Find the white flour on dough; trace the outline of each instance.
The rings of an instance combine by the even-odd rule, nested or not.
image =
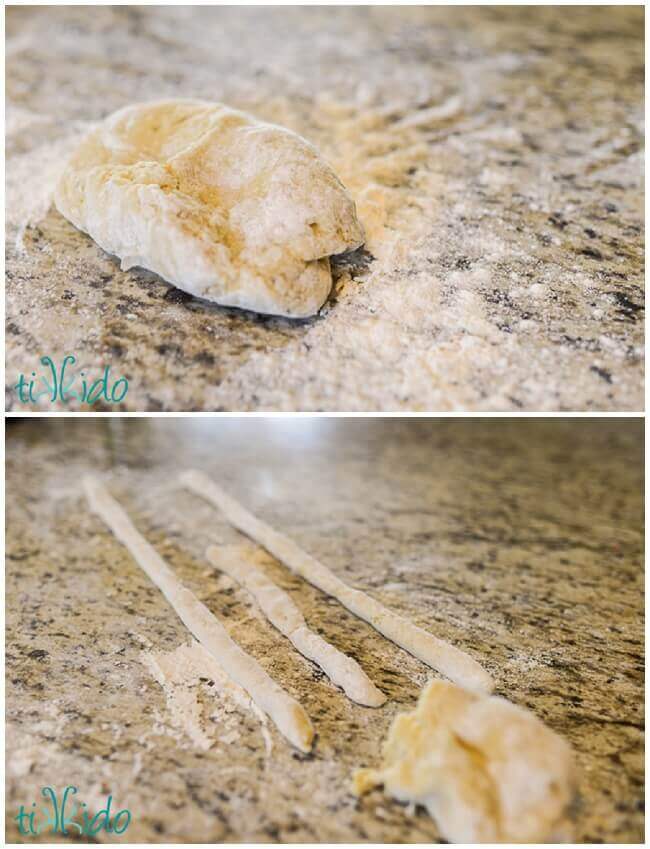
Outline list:
[[[556,842],[567,839],[570,827],[568,811],[576,793],[576,772],[572,750],[568,743],[531,713],[499,697],[481,697],[446,682],[432,681],[422,693],[415,711],[398,715],[393,722],[383,750],[383,763],[379,769],[362,769],[355,772],[353,789],[358,796],[382,784],[387,793],[400,801],[423,805],[435,821],[444,840],[456,843],[523,843]]]
[[[326,300],[332,285],[329,257],[360,247],[365,238],[350,195],[313,146],[297,134],[221,104],[198,100],[174,99],[128,106],[110,115],[77,146],[55,192],[55,205],[76,227],[90,235],[105,251],[120,257],[123,271],[137,265],[158,273],[163,279],[192,294],[221,304],[292,317],[313,316]]]

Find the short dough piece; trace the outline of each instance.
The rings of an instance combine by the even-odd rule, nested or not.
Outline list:
[[[257,542],[294,572],[327,594],[335,598],[350,611],[367,622],[383,635],[422,661],[462,686],[474,691],[483,693],[492,691],[493,683],[489,674],[468,654],[437,638],[390,610],[368,595],[347,585],[325,566],[303,550],[289,538],[278,532],[249,512],[200,471],[189,470],[179,476],[182,484],[217,507],[232,525]]]
[[[190,632],[217,660],[233,680],[247,691],[254,703],[272,719],[282,734],[295,746],[304,752],[310,752],[314,734],[310,720],[302,706],[271,678],[256,661],[236,644],[218,620],[194,594],[184,587],[166,563],[149,543],[139,534],[126,513],[97,479],[88,476],[83,483],[90,507],[108,526],[116,537],[125,546],[148,577],[161,591]]]
[[[569,820],[567,811],[576,793],[576,774],[571,747],[531,713],[499,697],[479,697],[446,682],[433,681],[424,689],[414,712],[399,714],[393,722],[384,749],[383,765],[377,770],[365,769],[355,772],[353,790],[359,795],[381,784],[386,792],[399,800],[424,805],[435,820],[443,838],[454,843],[498,842],[533,843],[569,838]]]
[[[87,233],[105,250],[120,257],[123,270],[140,265],[191,294],[222,304],[291,317],[305,317],[315,314],[327,298],[332,282],[328,257],[359,247],[365,239],[352,200],[330,167],[305,139],[286,129],[258,121],[247,114],[213,102],[179,99],[133,105],[113,113],[85,137],[71,158],[54,194],[56,206],[76,227]]]
[[[378,707],[386,703],[386,697],[372,682],[354,659],[349,657],[309,629],[301,613],[288,594],[278,587],[259,569],[251,562],[252,554],[248,557],[243,554],[240,546],[210,546],[206,552],[206,557],[213,565],[224,572],[248,590],[274,627],[287,637],[300,653],[320,666],[333,683],[341,687],[350,699],[365,706]]]

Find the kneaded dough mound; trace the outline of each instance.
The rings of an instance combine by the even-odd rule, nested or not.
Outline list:
[[[292,317],[313,316],[326,300],[332,283],[328,256],[360,247],[365,237],[357,218],[354,203],[330,167],[307,141],[287,129],[257,121],[253,117],[220,104],[196,100],[169,100],[129,106],[111,115],[82,141],[64,171],[55,193],[56,208],[78,228],[89,234],[104,250],[120,257],[123,269],[139,266],[149,269],[184,291],[221,304]]]
[[[394,720],[384,747],[382,767],[358,770],[354,777],[354,792],[360,795],[381,784],[386,792],[399,800],[423,805],[435,820],[443,838],[452,843],[521,843],[558,842],[570,836],[569,808],[576,792],[576,773],[572,751],[569,744],[531,713],[499,697],[480,696],[443,681],[433,681],[424,690],[414,711],[398,715]]]

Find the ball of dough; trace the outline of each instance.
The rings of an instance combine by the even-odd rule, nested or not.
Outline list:
[[[110,116],[84,138],[70,159],[55,191],[56,208],[76,226],[91,236],[104,250],[120,258],[123,270],[137,265],[152,271],[184,291],[220,304],[291,317],[305,317],[315,314],[327,298],[332,282],[328,257],[359,247],[365,239],[351,198],[330,167],[307,141],[287,129],[260,122],[244,113],[217,103],[195,100],[168,100],[129,106]]]
[[[445,681],[433,681],[423,690],[415,711],[399,714],[394,720],[384,747],[381,768],[357,770],[354,777],[354,791],[359,795],[379,785],[398,800],[424,805],[435,820],[442,836],[452,843],[523,843],[556,842],[568,837],[570,828],[568,811],[576,792],[576,771],[572,750],[568,743],[531,713],[499,697],[477,695]]]

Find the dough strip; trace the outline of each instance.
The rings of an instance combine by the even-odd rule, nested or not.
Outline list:
[[[190,632],[219,662],[230,676],[247,691],[252,699],[274,722],[283,735],[301,751],[310,752],[314,733],[310,720],[302,706],[271,678],[258,663],[232,640],[224,627],[202,602],[180,582],[166,563],[149,543],[139,534],[126,513],[97,479],[89,477],[82,481],[90,507],[108,526],[119,541],[123,543],[148,577],[161,591]]]
[[[286,636],[300,653],[321,667],[332,682],[342,688],[350,700],[366,706],[378,707],[386,703],[386,696],[375,686],[355,660],[337,649],[320,636],[309,629],[302,614],[288,594],[274,583],[243,554],[239,546],[210,546],[205,553],[208,561],[245,588],[253,597],[273,626]]]
[[[460,686],[481,693],[490,693],[494,686],[490,675],[468,654],[437,638],[392,611],[365,593],[347,585],[316,559],[302,550],[293,540],[278,532],[249,512],[200,471],[190,470],[179,476],[182,484],[217,507],[234,527],[257,542],[294,572],[327,594],[335,598],[353,613],[370,624],[383,635]]]

